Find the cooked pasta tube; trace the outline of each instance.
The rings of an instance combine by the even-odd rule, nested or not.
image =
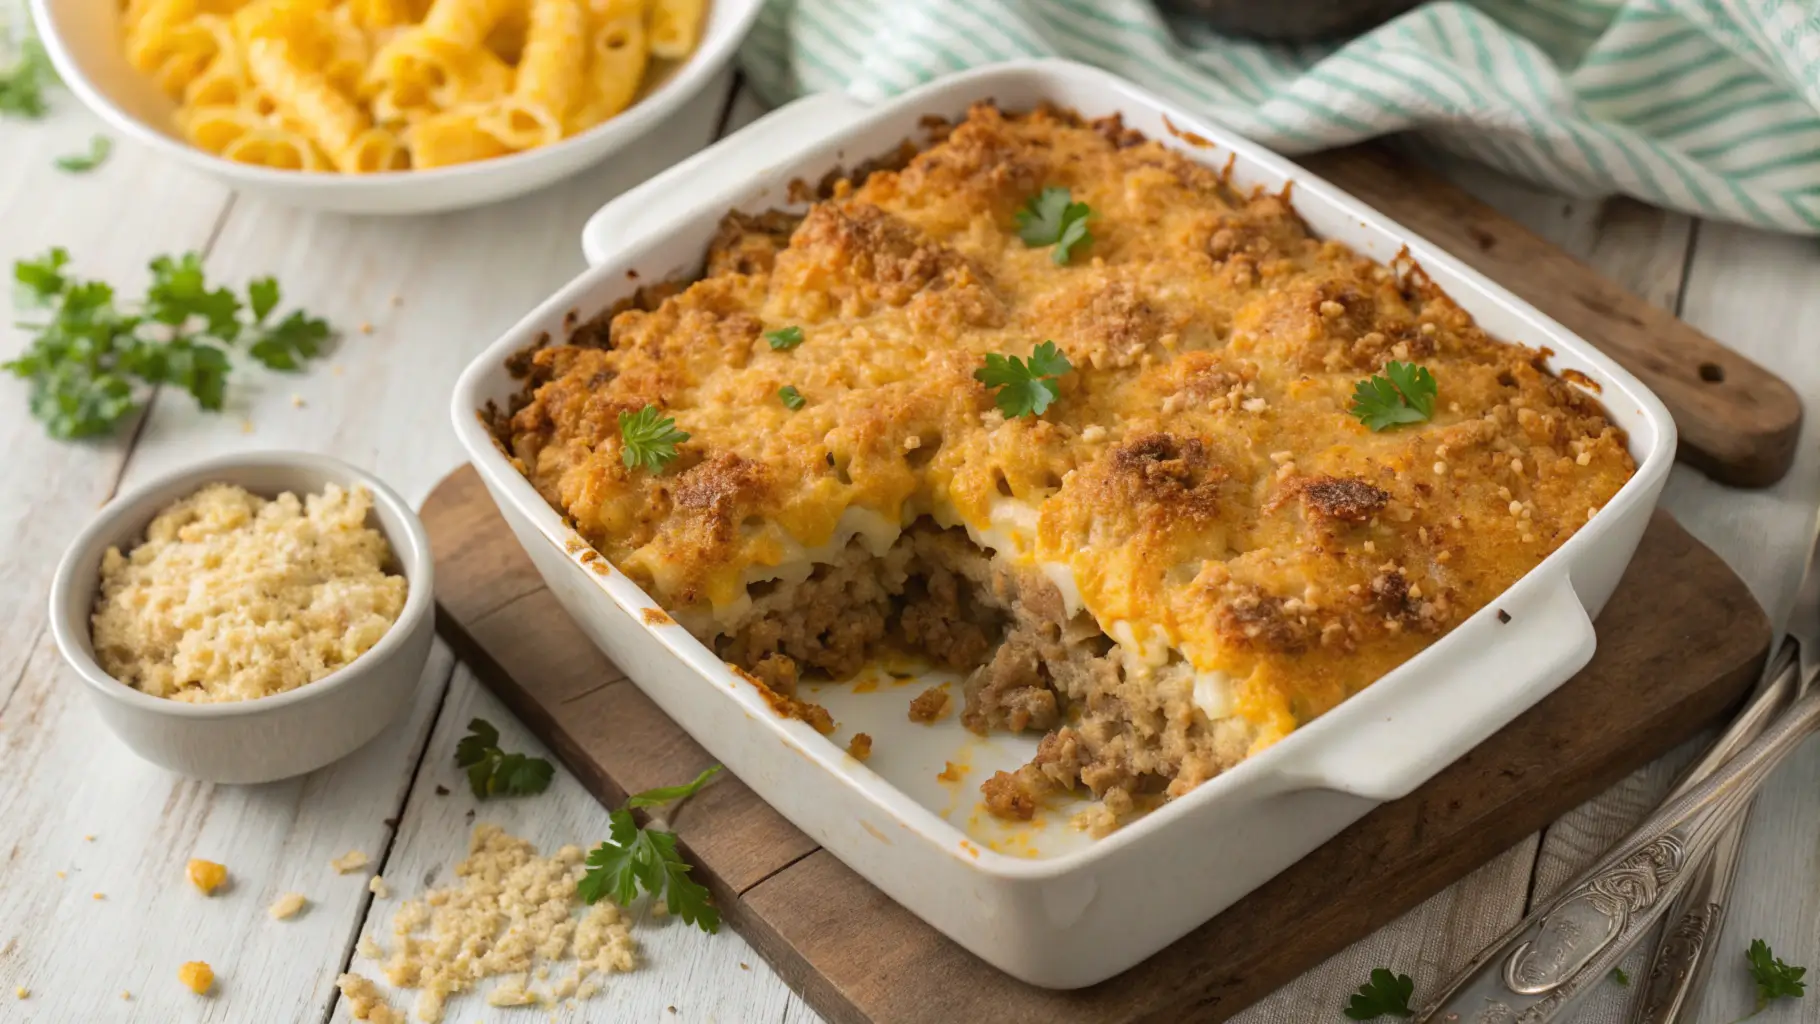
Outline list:
[[[502,155],[509,151],[495,137],[479,128],[472,113],[464,111],[453,111],[424,118],[411,126],[405,136],[413,168],[434,168],[486,159]]]
[[[370,127],[369,118],[352,100],[340,92],[319,72],[313,71],[298,60],[284,39],[254,38],[247,44],[246,57],[250,74],[255,83],[270,95],[282,115],[306,127],[309,137],[330,159],[336,168],[346,173],[359,173],[360,167],[354,144],[357,138]]]
[[[332,169],[308,138],[298,133],[275,127],[261,127],[237,137],[224,148],[221,155],[230,160],[282,170],[319,171]]]
[[[680,59],[687,56],[694,48],[700,33],[704,12],[704,0],[653,0],[648,17],[649,48],[652,55],[666,59]]]
[[[643,17],[635,12],[612,17],[597,24],[591,32],[589,62],[586,74],[589,86],[586,98],[572,113],[568,123],[572,135],[616,115],[630,105],[641,83],[648,61]]]
[[[563,138],[566,116],[582,90],[584,69],[588,58],[587,21],[582,0],[532,0],[528,29],[513,91],[480,116],[480,126],[510,148],[523,149],[550,144]]]

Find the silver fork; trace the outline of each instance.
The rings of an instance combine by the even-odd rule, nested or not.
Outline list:
[[[1627,1018],[1628,1024],[1673,1024],[1694,1011],[1714,961],[1712,947],[1727,908],[1738,862],[1738,855],[1750,816],[1749,806],[1725,829],[1684,890],[1665,912],[1666,926],[1657,936],[1649,964]],[[1766,699],[1754,702],[1740,714],[1699,761],[1690,766],[1669,796],[1677,796],[1706,777],[1758,736],[1793,697],[1792,674],[1780,674],[1766,680],[1760,692]]]
[[[1818,521],[1785,639],[1766,673],[1767,680],[1727,731],[1662,806],[1585,873],[1470,962],[1416,1018],[1418,1024],[1544,1024],[1558,1020],[1657,923],[1691,891],[1695,904],[1685,934],[1669,936],[1669,944],[1705,945],[1722,912],[1737,835],[1750,801],[1769,775],[1820,723],[1820,690],[1811,685],[1820,664],[1820,525]],[[1686,995],[1686,985],[1661,989]]]

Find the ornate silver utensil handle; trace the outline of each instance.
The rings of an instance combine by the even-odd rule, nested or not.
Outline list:
[[[1475,959],[1455,983],[1417,1015],[1417,1024],[1543,1024],[1553,1021],[1619,962],[1638,937],[1661,918],[1765,780],[1820,722],[1820,688],[1803,695],[1742,751],[1699,784],[1667,802],[1599,862]],[[1798,672],[1791,659],[1778,675]],[[1770,696],[1767,688],[1746,714]]]
[[[1711,854],[1704,859],[1665,915],[1668,923],[1658,937],[1649,964],[1640,981],[1641,993],[1631,1004],[1628,1024],[1674,1024],[1693,1011],[1690,1004],[1700,993],[1713,962],[1711,945],[1727,906],[1750,810],[1749,803],[1721,833]],[[1702,757],[1689,767],[1670,795],[1670,799],[1694,787],[1755,739],[1794,697],[1795,673],[1771,669],[1752,703],[1727,728]]]

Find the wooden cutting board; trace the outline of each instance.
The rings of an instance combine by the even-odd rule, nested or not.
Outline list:
[[[1755,679],[1770,644],[1770,624],[1741,581],[1665,512],[1657,513],[1622,584],[1597,622],[1598,650],[1589,666],[1543,702],[1403,800],[1383,806],[1216,918],[1125,974],[1080,992],[1051,992],[1023,984],[986,965],[898,906],[809,840],[735,778],[707,788],[672,823],[727,919],[829,1021],[904,1024],[1222,1021],[1392,919],[1678,743],[1731,707]],[[667,717],[586,639],[547,590],[471,468],[463,467],[437,487],[422,510],[435,558],[439,629],[456,651],[604,805],[616,806],[631,792],[688,779],[715,760]]]

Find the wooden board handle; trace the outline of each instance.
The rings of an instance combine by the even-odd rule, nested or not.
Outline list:
[[[1792,464],[1803,413],[1800,397],[1780,378],[1623,287],[1421,165],[1378,145],[1313,155],[1303,162],[1312,170],[1499,283],[1590,342],[1646,384],[1664,402],[1674,418],[1680,435],[1678,458],[1721,483],[1741,487],[1765,487],[1780,481]]]

